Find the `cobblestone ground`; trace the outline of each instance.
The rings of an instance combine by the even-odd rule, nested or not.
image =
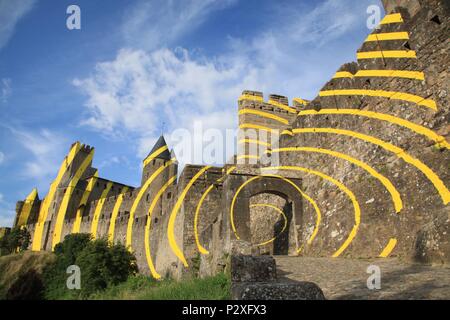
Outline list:
[[[383,259],[354,259],[332,258],[312,258],[281,256],[276,256],[277,272],[281,281],[310,281],[316,283],[323,291],[327,299],[450,299],[450,267],[421,265],[401,261],[395,258]],[[381,290],[369,290],[366,283],[369,276],[366,269],[371,265],[376,265],[380,267],[381,273]]]

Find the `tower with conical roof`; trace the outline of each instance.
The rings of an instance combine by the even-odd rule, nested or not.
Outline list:
[[[144,185],[149,178],[151,178],[154,173],[163,166],[165,166],[171,159],[171,153],[163,136],[161,135],[148,155],[143,161],[143,170],[141,182],[141,185]]]

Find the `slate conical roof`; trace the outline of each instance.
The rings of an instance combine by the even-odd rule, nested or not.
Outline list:
[[[166,142],[163,135],[161,135],[152,149],[144,161],[150,159],[158,158],[166,160],[170,160],[171,159],[171,155]]]

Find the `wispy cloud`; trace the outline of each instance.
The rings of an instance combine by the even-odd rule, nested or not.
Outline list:
[[[0,165],[3,164],[4,160],[5,162],[5,157],[4,153],[0,151]]]
[[[20,19],[24,17],[33,7],[37,0],[22,0],[18,1],[4,0],[0,0],[0,50],[6,45],[14,33],[16,26]]]
[[[48,182],[55,174],[55,168],[58,168],[64,156],[64,152],[68,149],[69,142],[64,136],[59,133],[54,132],[47,129],[42,129],[38,131],[30,131],[10,128],[17,142],[27,151],[29,155],[24,162],[23,170],[21,174],[22,178],[34,180],[39,188],[40,189],[46,189],[48,186]]]
[[[301,6],[282,7],[275,4],[273,17],[254,38],[228,38],[228,50],[215,56],[198,56],[184,49],[154,49],[153,45],[158,45],[188,32],[207,16],[217,5],[217,1],[190,1],[175,10],[173,0],[158,8],[157,2],[139,4],[149,7],[134,14],[136,20],[129,22],[126,29],[130,36],[140,40],[146,37],[153,44],[147,49],[121,49],[114,60],[98,63],[93,73],[87,78],[74,80],[74,84],[80,88],[88,98],[86,104],[90,116],[83,123],[102,132],[125,135],[131,133],[137,136],[136,147],[140,158],[146,155],[159,134],[162,121],[166,121],[169,129],[185,128],[191,133],[195,122],[202,124],[204,129],[213,128],[221,130],[237,127],[236,100],[243,89],[252,89],[294,97],[313,98],[332,73],[349,57],[355,58],[355,48],[348,48],[344,40],[356,28],[365,23],[367,6],[379,0],[328,0],[318,4],[312,11]],[[179,16],[179,26],[168,27],[166,18],[173,19],[172,15]],[[333,42],[339,49],[328,50],[324,44]],[[148,37],[141,36],[144,31],[150,33]],[[168,10],[167,15],[162,14],[159,10]],[[195,139],[192,144],[204,143]],[[136,14],[143,14],[140,19]]]
[[[1,91],[0,92],[0,100],[2,103],[6,103],[8,99],[11,95],[12,94],[11,83],[11,79],[7,78],[2,78],[0,82]]]
[[[185,0],[181,1],[167,0],[158,0],[152,1],[140,0],[125,13],[121,31],[127,45],[148,50],[168,45],[182,36],[191,32],[200,26],[208,16],[212,12],[228,7],[236,3],[238,0]]]
[[[4,196],[4,195],[0,193],[0,226],[3,227],[7,227],[12,226],[14,220],[15,214],[14,206],[11,204],[5,201]]]

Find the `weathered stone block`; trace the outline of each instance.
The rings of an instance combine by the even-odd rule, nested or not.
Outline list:
[[[325,300],[325,297],[322,291],[316,284],[309,282],[300,282],[298,283],[255,283],[233,286],[232,291],[232,298],[235,300]]]
[[[275,259],[271,256],[250,256],[239,255],[231,257],[231,278],[232,282],[265,282],[272,281],[276,280],[276,266]]]

